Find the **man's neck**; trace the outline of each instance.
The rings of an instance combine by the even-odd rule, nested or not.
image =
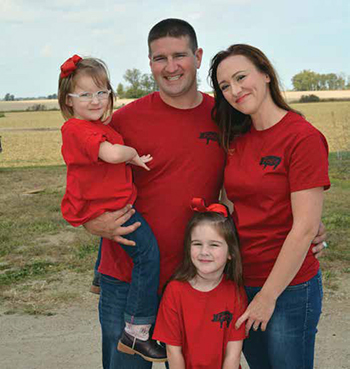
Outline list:
[[[196,90],[195,93],[191,94],[192,95],[187,94],[183,96],[171,97],[167,95],[162,93],[162,91],[159,91],[162,101],[168,105],[178,109],[190,109],[194,108],[198,106],[202,103],[203,99],[203,95],[200,92]]]

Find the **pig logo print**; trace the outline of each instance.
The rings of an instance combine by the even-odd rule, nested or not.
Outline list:
[[[208,145],[210,141],[218,142],[218,134],[217,132],[213,132],[209,131],[210,132],[201,132],[199,138],[199,139],[203,139],[206,140],[206,144]]]
[[[223,327],[224,322],[226,322],[228,328],[233,318],[233,314],[228,311],[224,311],[217,314],[215,314],[214,313],[212,322],[220,322],[220,328],[224,328]]]
[[[274,170],[275,170],[280,163],[281,162],[281,158],[276,156],[266,156],[261,158],[260,165],[262,165],[265,167],[262,169],[266,169],[267,166],[272,166]]]

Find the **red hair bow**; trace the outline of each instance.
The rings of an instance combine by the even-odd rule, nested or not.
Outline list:
[[[228,217],[228,213],[227,209],[224,205],[217,203],[212,204],[207,207],[203,198],[193,198],[191,202],[191,209],[198,212],[216,212],[223,215],[223,216],[227,218]]]
[[[63,63],[60,68],[61,68],[60,78],[65,78],[69,76],[77,67],[77,65],[82,59],[80,56],[76,55],[74,55],[74,56],[70,58]]]

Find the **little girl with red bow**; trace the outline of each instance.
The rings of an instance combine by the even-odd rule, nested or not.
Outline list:
[[[108,125],[110,119],[106,118],[113,113],[114,94],[109,78],[107,67],[101,60],[93,58],[82,58],[75,54],[61,66],[58,97],[62,115],[67,120],[62,127],[62,154],[67,167],[67,181],[66,190],[61,206],[63,216],[72,226],[79,226],[106,212],[115,211],[135,202],[137,192],[132,180],[131,164],[150,170],[146,164],[153,159],[150,155],[139,156],[134,148],[126,146],[120,134]],[[159,283],[159,252],[157,242],[150,227],[141,215],[135,210],[135,214],[123,226],[140,222],[141,226],[130,234],[125,236],[133,245],[128,246],[115,244],[115,247],[122,247],[132,259],[134,264],[124,316],[126,327],[121,337],[117,337],[119,350],[129,354],[139,354],[147,361],[166,361],[165,349],[149,337],[149,331],[155,320],[158,303],[157,291]]]
[[[196,211],[186,227],[184,246],[184,260],[167,286],[161,301],[153,338],[166,343],[167,352],[170,369],[236,369],[240,368],[240,359],[245,330],[243,325],[236,331],[235,322],[246,309],[246,298],[243,287],[242,276],[242,267],[239,246],[234,223],[225,206],[221,204],[213,204],[206,207],[203,199],[195,198],[192,202],[192,209]]]

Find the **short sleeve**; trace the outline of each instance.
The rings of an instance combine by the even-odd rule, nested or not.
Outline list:
[[[298,140],[291,154],[289,166],[289,174],[290,192],[294,192],[319,187],[324,187],[324,189],[328,189],[330,187],[330,183],[328,173],[328,146],[325,137],[320,132],[316,131]]]
[[[106,136],[96,128],[93,128],[83,122],[73,122],[71,123],[67,122],[62,129],[62,154],[66,164],[89,164],[98,162],[98,157],[100,145],[103,142],[107,140]]]
[[[245,329],[246,325],[245,322],[242,324],[238,330],[234,327],[238,319],[245,311],[247,307],[247,299],[245,291],[243,287],[240,288],[235,288],[235,295],[234,302],[235,300],[234,314],[233,323],[230,327],[230,333],[229,331],[228,341],[234,341],[243,340],[246,338]]]
[[[153,335],[153,339],[155,339],[170,345],[178,346],[182,346],[181,323],[179,308],[176,297],[176,294],[180,292],[175,288],[174,284],[170,283],[167,287],[162,298],[159,309],[158,313],[155,327]]]

